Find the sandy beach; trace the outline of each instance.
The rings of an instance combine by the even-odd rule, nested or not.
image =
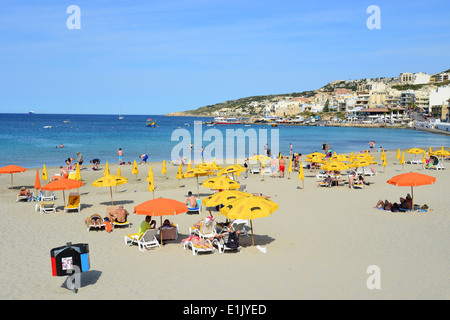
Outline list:
[[[376,176],[366,178],[371,184],[364,189],[350,189],[346,186],[328,188],[318,187],[314,172],[305,171],[304,190],[296,172],[283,179],[249,174],[249,178],[244,180],[242,174],[237,180],[242,184],[246,184],[248,193],[259,192],[271,197],[280,207],[271,216],[254,220],[255,247],[251,245],[251,237],[240,236],[240,242],[243,247],[241,253],[209,254],[194,256],[190,250],[183,250],[181,239],[186,238],[189,226],[209,214],[205,209],[201,215],[182,214],[168,218],[181,226],[178,240],[167,242],[163,247],[140,252],[137,247],[124,245],[124,235],[136,232],[144,217],[132,213],[129,218],[133,225],[129,228],[116,228],[110,233],[94,230],[87,232],[84,222],[85,218],[96,212],[105,217],[105,210],[110,204],[110,189],[92,187],[92,182],[104,175],[102,171],[91,171],[87,164],[81,172],[84,185],[80,190],[82,207],[80,212],[63,213],[62,191],[55,191],[58,213],[41,214],[35,210],[35,202],[16,202],[16,196],[21,186],[33,187],[37,169],[42,173],[42,167],[14,174],[14,190],[8,174],[0,175],[0,212],[3,228],[0,246],[2,257],[0,264],[2,289],[0,299],[191,299],[196,300],[205,299],[205,292],[200,289],[227,282],[234,290],[215,290],[207,299],[270,299],[281,300],[304,299],[450,299],[450,289],[448,278],[449,254],[449,236],[448,199],[450,162],[444,162],[445,170],[425,170],[419,165],[404,164],[403,172],[418,172],[436,177],[436,184],[414,188],[414,203],[428,205],[433,211],[425,212],[391,213],[373,208],[380,198],[395,202],[410,192],[410,187],[396,187],[385,182],[402,171],[395,151],[387,151],[388,165],[383,173],[379,152],[373,153],[378,163]],[[91,270],[81,274],[81,287],[76,295],[62,285],[67,277],[52,277],[49,250],[67,243],[89,243]],[[152,193],[147,190],[146,176],[150,167],[150,163],[139,166],[137,178],[131,174],[132,165],[121,166],[122,176],[128,177],[128,183],[117,187],[113,195],[115,205],[122,204],[131,214],[136,205],[152,198]],[[161,172],[162,162],[154,162],[153,169],[155,180],[155,197],[171,198],[184,202],[188,191],[196,192],[196,178],[181,179],[179,188],[176,176],[177,166],[168,165],[167,180]],[[368,266],[378,266],[381,274],[381,289],[367,288]],[[200,199],[210,195],[211,191],[200,186]],[[49,176],[59,172],[59,167],[47,168]],[[110,173],[117,173],[118,164],[110,164]],[[257,249],[256,244],[267,249],[265,254]],[[224,221],[224,217],[213,213],[218,221]],[[405,161],[414,156],[405,153]]]

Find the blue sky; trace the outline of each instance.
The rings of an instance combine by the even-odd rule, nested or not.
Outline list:
[[[187,0],[111,0],[68,1],[62,0],[0,0],[0,112],[27,112],[32,109],[39,113],[80,113],[115,114],[121,110],[125,114],[156,114],[193,109],[207,105],[248,96],[297,92],[316,89],[332,81],[386,76],[393,77],[402,72],[425,72],[433,74],[450,68],[450,0],[414,1],[344,1]],[[369,5],[378,5],[381,11],[381,30],[369,30],[365,23],[370,15],[366,11]],[[81,12],[81,30],[67,29],[66,22],[70,15],[66,11],[71,4],[79,5]]]

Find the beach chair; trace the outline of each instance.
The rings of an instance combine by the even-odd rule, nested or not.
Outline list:
[[[372,168],[370,168],[364,167],[363,172],[365,176],[373,176],[377,174],[377,172],[373,170],[372,172]]]
[[[44,201],[53,201],[55,200],[55,196],[53,191],[47,190],[42,190],[41,193],[41,200]]]
[[[106,224],[103,218],[99,215],[98,216],[100,220],[100,227],[98,228],[93,224],[92,225],[91,218],[93,217],[86,217],[85,222],[85,223],[87,227],[87,231],[89,232],[91,228],[97,229],[104,229],[106,228]]]
[[[171,240],[177,240],[178,238],[179,232],[179,228],[178,224],[174,224],[173,223],[174,227],[162,227],[159,231],[159,233],[156,238],[164,241]],[[162,234],[162,238],[161,236]]]
[[[198,229],[194,226],[189,227],[189,232],[191,235],[194,234],[198,235],[200,237],[205,238],[214,237],[217,233],[216,228],[216,224],[215,220],[205,218],[200,222],[200,226]]]
[[[413,164],[422,164],[422,158],[420,158],[416,156],[408,163]]]
[[[16,202],[27,202],[29,197],[27,196],[21,196],[17,195]]]
[[[56,213],[55,202],[44,202],[39,205],[39,210],[41,214],[47,213],[51,212]]]
[[[65,213],[70,210],[77,210],[79,213],[81,208],[80,201],[80,195],[77,193],[70,193],[69,196],[69,198],[67,206],[64,207],[64,213]]]
[[[354,183],[353,184],[353,188],[364,189],[365,187],[365,185],[361,183],[360,184]]]
[[[261,171],[259,165],[254,165],[251,170],[250,172],[253,174],[257,174],[258,172],[258,175]]]
[[[127,227],[131,228],[131,222],[127,220],[128,221],[122,222],[112,221],[111,223],[113,228],[120,227]]]
[[[214,253],[215,250],[214,247],[208,248],[203,248],[197,245],[193,244],[193,242],[191,241],[185,240],[187,241],[183,241],[183,246],[185,250],[191,249],[193,254],[194,255],[198,255],[199,251],[201,253]],[[205,239],[205,242],[209,243],[212,247],[212,244],[210,240],[209,239]]]
[[[138,233],[130,234],[124,236],[125,240],[125,244],[130,245],[137,243],[138,245],[139,251],[144,252],[146,248],[147,249],[154,247],[161,247],[156,237],[158,229],[147,229],[139,238]]]
[[[191,213],[200,214],[201,212],[202,204],[200,199],[196,199],[197,205],[195,208],[189,208],[188,206],[188,213],[189,213],[193,214]]]

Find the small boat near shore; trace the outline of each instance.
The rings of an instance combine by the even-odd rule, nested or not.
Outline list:
[[[148,127],[156,127],[156,122],[149,118],[148,120],[147,118],[146,125]]]

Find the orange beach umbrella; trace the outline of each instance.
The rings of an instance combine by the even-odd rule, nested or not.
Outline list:
[[[41,185],[40,181],[39,172],[40,171],[36,170],[36,175],[34,187],[36,190],[41,189]]]
[[[435,184],[436,178],[431,176],[419,173],[413,172],[407,172],[409,173],[404,173],[393,177],[386,182],[396,186],[411,186],[411,194],[412,200],[413,198],[413,187],[418,186]],[[412,205],[412,209],[414,212],[414,200],[413,201]]]
[[[77,180],[65,178],[61,178],[52,181],[42,187],[42,190],[58,191],[61,190],[63,191],[63,195],[64,205],[65,207],[65,196],[64,191],[67,190],[75,189],[80,187],[83,186],[83,182]]]
[[[1,168],[0,169],[0,174],[11,174],[11,189],[13,189],[13,173],[17,173],[26,171],[27,169],[20,166],[14,165],[8,165]]]
[[[134,207],[134,213],[139,215],[160,216],[160,222],[162,227],[162,215],[177,215],[183,213],[188,212],[188,208],[187,208],[186,204],[176,200],[165,198],[160,198],[149,200],[142,203]],[[161,244],[162,242],[162,237],[160,236]]]

